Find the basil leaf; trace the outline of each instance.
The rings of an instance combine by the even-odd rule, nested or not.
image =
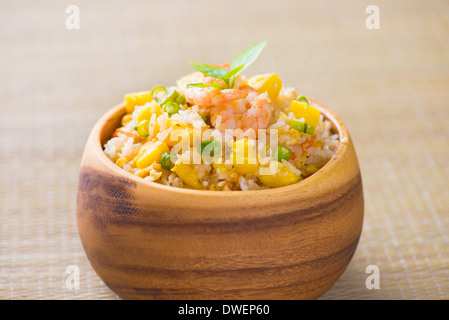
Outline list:
[[[237,77],[234,77],[231,85],[230,88],[233,88]],[[229,84],[228,85],[229,87]]]
[[[211,83],[207,84],[201,83],[190,83],[192,84],[187,84],[186,88],[188,89],[189,88],[196,87],[205,88],[212,87],[216,88],[223,89],[219,83]]]
[[[220,78],[226,75],[226,71],[224,69],[207,64],[194,62],[190,61],[189,63],[197,70],[202,73],[208,76],[215,78]]]
[[[228,72],[226,74],[222,79],[224,80],[225,79],[229,79],[233,76],[235,75],[244,68],[244,65],[241,65],[237,67],[232,69]]]
[[[232,77],[238,73],[244,66],[244,64],[233,69],[226,73],[226,75],[221,78],[226,84],[228,88],[232,88],[234,86],[235,78],[234,76],[234,78],[231,86],[230,87],[229,81]]]
[[[233,69],[239,66],[243,65],[243,68],[238,71],[240,72],[242,71],[251,65],[257,58],[266,45],[268,41],[262,41],[258,43],[257,43],[241,52],[235,57],[231,63],[231,69]]]

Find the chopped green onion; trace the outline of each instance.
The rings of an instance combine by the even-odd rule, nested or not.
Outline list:
[[[174,90],[169,95],[168,92],[164,99],[161,103],[162,105],[167,102],[169,101],[174,102],[176,102],[176,100],[180,95],[180,93],[178,91]]]
[[[147,120],[142,120],[136,128],[135,126],[135,130],[139,133],[138,134],[143,137],[148,137],[149,135],[149,121]]]
[[[154,88],[153,88],[151,92],[151,96],[156,100],[156,102],[160,103],[164,98],[164,97],[168,95],[168,90],[163,86],[158,86]],[[162,97],[160,97],[160,93],[164,92],[164,96]]]
[[[158,102],[164,107],[164,111],[172,115],[179,112],[180,108],[180,104],[185,104],[186,100],[184,95],[181,95],[178,91],[174,90],[171,94],[168,94],[168,91],[166,97]]]
[[[185,96],[180,94],[176,99],[175,102],[179,104],[180,105],[184,105],[186,103],[186,99]]]
[[[313,134],[315,129],[314,126],[305,123],[305,122],[297,120],[291,120],[290,123],[290,127],[304,133],[312,135]]]
[[[307,124],[306,125],[305,133],[312,135],[313,134],[315,129],[314,126]]]
[[[203,155],[204,150],[207,146],[209,151],[209,152],[208,156],[212,156],[213,157],[216,153],[217,155],[221,153],[221,145],[218,141],[214,140],[212,141],[205,141],[201,142],[201,154]]]
[[[297,120],[291,120],[290,123],[290,127],[299,131],[300,132],[305,132],[305,122]]]
[[[164,98],[159,100],[158,103],[163,106],[164,105],[169,102],[174,102],[180,104],[178,105],[182,105],[186,103],[186,99],[184,95],[180,94],[178,91],[174,90],[169,94],[167,90],[167,92]]]
[[[206,124],[207,124],[208,118],[207,116],[201,116],[201,117]]]
[[[288,147],[281,145],[280,144],[274,154],[274,159],[280,162],[281,162],[282,159],[287,160],[289,159],[291,155],[291,151]]]
[[[306,102],[308,105],[309,103],[306,97],[304,96],[302,96],[297,99],[297,100],[301,102]]]
[[[161,155],[160,162],[163,169],[167,170],[171,170],[174,166],[173,160],[174,162],[176,158],[177,159],[176,155],[166,152],[165,153]]]
[[[175,114],[179,112],[180,108],[179,104],[176,103],[171,101],[169,101],[164,104],[164,112],[166,112],[170,115],[171,115]]]

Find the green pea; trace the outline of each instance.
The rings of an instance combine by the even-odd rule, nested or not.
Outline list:
[[[165,152],[165,153],[161,155],[160,162],[163,169],[167,170],[171,170],[174,166],[173,162],[177,157],[173,154],[171,154],[167,152]]]

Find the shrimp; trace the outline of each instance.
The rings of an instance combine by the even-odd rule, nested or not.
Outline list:
[[[192,105],[196,105],[201,108],[206,108],[210,109],[210,114],[211,124],[217,129],[223,132],[226,129],[241,129],[245,132],[256,131],[267,127],[271,118],[271,102],[267,93],[261,93],[250,86],[246,85],[245,79],[238,75],[236,77],[233,89],[224,89],[213,87],[196,87],[186,88],[187,84],[192,83],[219,83],[223,88],[227,87],[223,80],[207,76],[199,72],[195,72],[181,79],[178,83],[178,87],[183,89],[187,102]]]
[[[226,129],[235,129],[239,128],[243,130],[245,135],[248,134],[252,135],[259,129],[265,129],[268,125],[271,118],[271,105],[267,93],[261,93],[251,88],[245,88],[242,90],[248,93],[245,99],[239,99],[223,105],[214,107],[211,110],[211,124],[217,129],[223,132]]]
[[[136,141],[138,141],[142,139],[142,138],[137,132],[137,131],[127,127],[121,127],[117,129],[116,129],[112,137],[117,137],[121,135],[124,135],[128,137],[128,138],[131,137]]]
[[[234,78],[230,80],[235,83],[232,89],[228,89],[220,90],[220,88],[210,87],[205,88],[197,87],[187,88],[187,84],[200,83],[207,84],[216,83],[223,88],[228,88],[224,80],[207,76],[199,72],[195,72],[180,79],[177,84],[180,90],[186,97],[187,102],[193,105],[197,105],[200,107],[210,107],[228,102],[237,99],[245,98],[246,93],[238,90],[242,83],[242,78],[238,75]],[[226,64],[218,67],[226,67]]]
[[[250,107],[246,113],[244,113],[242,121],[243,123],[243,129],[254,129],[254,130],[267,128],[268,125],[271,118],[271,109],[270,100],[268,97],[267,93],[263,93],[253,98],[249,103]]]
[[[224,88],[226,86],[225,82],[221,79],[215,78],[208,76],[207,76],[200,72],[195,72],[183,77],[177,81],[177,86],[181,92],[181,93],[185,94],[187,85],[189,84],[198,83],[210,84],[211,83],[217,83]]]
[[[207,88],[193,87],[186,90],[186,94],[185,94],[187,102],[193,105],[196,105],[200,107],[208,107],[219,106],[225,104],[234,100],[245,98],[248,94],[247,92],[242,90],[236,89],[226,89],[222,90],[218,88]]]
[[[212,107],[210,113],[211,124],[218,130],[223,131],[226,129],[233,129],[242,128],[242,114],[246,113],[246,108],[245,103],[242,103],[242,101],[233,101],[233,102],[219,106]]]

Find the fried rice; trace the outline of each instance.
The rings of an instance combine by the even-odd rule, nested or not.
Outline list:
[[[203,74],[197,72],[180,78],[173,87],[158,87],[146,92],[131,93],[125,96],[125,113],[121,121],[121,125],[104,145],[104,152],[112,161],[125,170],[145,180],[173,187],[220,191],[242,191],[281,187],[299,182],[314,174],[333,157],[340,144],[339,135],[333,131],[331,123],[319,113],[318,108],[305,97],[300,97],[294,88],[285,87],[275,73],[260,75],[248,78],[239,74],[232,89],[225,90],[207,85],[194,87],[195,91],[189,85],[205,78]],[[212,103],[217,97],[229,100]],[[225,97],[226,93],[240,95],[232,97]],[[211,96],[212,102],[203,102]]]

